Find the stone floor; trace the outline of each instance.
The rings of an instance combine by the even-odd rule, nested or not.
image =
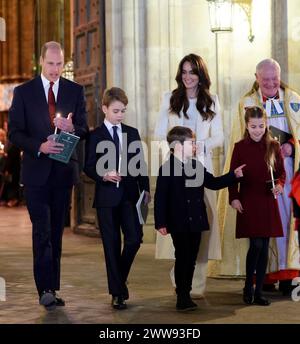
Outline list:
[[[112,310],[110,306],[110,298],[107,293],[106,276],[102,246],[99,239],[76,235],[66,228],[64,236],[62,267],[62,286],[61,295],[66,301],[66,307],[59,308],[54,311],[48,312],[38,304],[32,274],[31,233],[31,227],[25,207],[10,209],[0,208],[0,276],[6,280],[6,301],[0,301],[0,324],[7,324],[69,324],[73,323],[108,324],[148,324],[153,323],[160,324],[220,324],[273,323],[300,323],[300,304],[278,294],[269,294],[272,303],[270,307],[250,306],[244,305],[241,301],[242,280],[222,279],[208,279],[207,293],[205,299],[197,301],[200,309],[186,314],[175,312],[175,296],[169,282],[169,271],[173,263],[171,260],[154,260],[154,244],[144,244],[140,250],[131,272],[129,281],[130,297],[127,310],[121,311]]]

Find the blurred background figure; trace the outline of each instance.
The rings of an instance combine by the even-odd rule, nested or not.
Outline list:
[[[8,141],[7,136],[7,130],[3,129],[0,129],[0,206],[14,207],[18,205],[20,201],[20,187],[19,183],[20,179],[20,158],[21,154],[20,149],[15,146]],[[6,122],[3,128],[7,127]]]

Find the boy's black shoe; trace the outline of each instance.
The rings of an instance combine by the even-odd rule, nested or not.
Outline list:
[[[127,307],[126,303],[123,296],[114,296],[113,295],[111,304],[114,309],[121,310],[126,309]]]
[[[177,302],[176,307],[177,311],[189,311],[194,310],[199,306],[195,303],[194,303],[190,297],[177,297]]]
[[[243,290],[243,299],[244,303],[245,303],[249,305],[253,304],[254,299],[253,292],[254,291],[246,291],[245,287]]]
[[[267,306],[270,305],[271,302],[267,299],[261,296],[255,296],[254,299],[253,303],[257,305],[263,306]]]
[[[54,310],[56,307],[56,300],[54,295],[52,291],[50,290],[46,290],[41,293],[39,301],[40,305],[42,305],[44,306],[46,310],[51,311],[49,310]]]

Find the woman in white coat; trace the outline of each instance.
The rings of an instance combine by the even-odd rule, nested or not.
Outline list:
[[[176,77],[177,88],[172,91],[165,94],[163,98],[158,120],[155,129],[155,139],[161,141],[160,145],[163,152],[164,158],[169,150],[166,141],[166,137],[169,130],[175,126],[185,126],[190,128],[195,132],[197,141],[202,149],[198,150],[198,154],[197,158],[201,160],[209,172],[213,174],[212,153],[212,149],[223,145],[224,138],[222,120],[220,112],[220,107],[217,95],[211,95],[209,91],[211,83],[207,68],[203,60],[200,56],[193,54],[189,54],[182,59],[179,65]],[[221,259],[220,235],[216,210],[216,195],[215,191],[205,189],[205,198],[210,226],[210,231],[203,232],[195,269],[191,295],[195,298],[203,296],[205,290],[208,259]],[[174,258],[174,250],[170,236],[163,236],[158,233],[156,244],[156,258]],[[173,268],[170,273],[173,285],[175,286]]]

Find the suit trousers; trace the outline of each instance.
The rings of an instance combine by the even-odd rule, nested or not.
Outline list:
[[[194,272],[196,260],[201,240],[201,232],[179,232],[175,233],[171,233],[172,238],[175,251],[175,265],[174,269],[175,275],[176,291],[177,295],[189,295],[192,288],[192,283]]]
[[[119,205],[112,207],[101,207],[97,208],[97,212],[105,255],[109,294],[116,296],[123,296],[128,299],[128,291],[126,285],[127,278],[132,264],[136,254],[138,252],[143,236],[142,227],[139,223],[135,204],[127,200],[122,200]],[[122,230],[123,236],[123,247],[122,249],[121,231]]]
[[[33,257],[34,263],[34,278],[39,296],[45,290],[60,290],[60,266],[62,247],[62,237],[66,216],[70,203],[72,187],[55,187],[52,182],[43,186],[25,186],[25,197],[27,206],[32,224]]]

